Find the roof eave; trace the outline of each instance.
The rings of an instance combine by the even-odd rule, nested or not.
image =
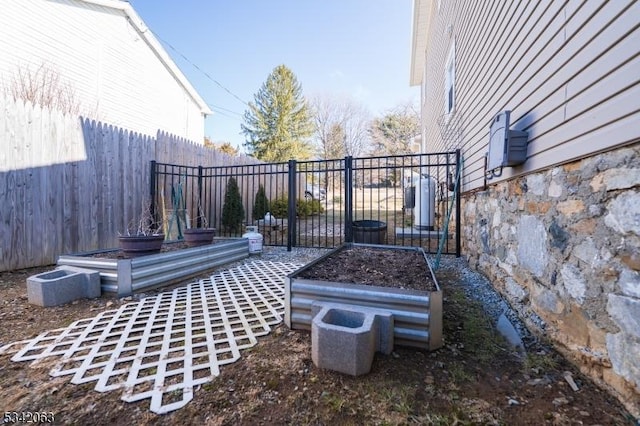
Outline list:
[[[425,53],[427,37],[431,18],[430,13],[432,0],[414,0],[413,7],[412,53],[411,54],[410,86],[416,86],[422,84],[423,71],[425,64]]]
[[[81,0],[87,3],[123,11],[136,30],[154,52],[158,58],[200,108],[202,114],[205,116],[214,114],[213,112],[168,54],[128,1],[114,0]]]

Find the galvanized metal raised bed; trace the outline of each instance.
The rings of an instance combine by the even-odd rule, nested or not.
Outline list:
[[[249,256],[249,244],[248,239],[237,239],[203,246],[178,250],[130,259],[117,259],[94,257],[101,252],[86,253],[75,255],[63,255],[58,258],[57,264],[74,266],[99,271],[102,291],[116,293],[120,296],[128,296],[135,292],[176,282],[197,275],[203,271],[232,262],[240,260]]]
[[[433,350],[442,346],[442,292],[424,252],[421,248],[371,245],[363,244],[346,244],[289,275],[285,278],[285,324],[292,329],[310,329],[312,321],[312,303],[316,301],[372,307],[390,311],[394,318],[394,344]],[[425,258],[425,267],[435,283],[436,291],[425,291],[347,283],[306,279],[299,277],[305,270],[323,262],[329,256],[337,251],[359,246],[393,250],[418,251]]]

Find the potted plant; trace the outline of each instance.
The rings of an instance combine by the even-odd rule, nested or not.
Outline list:
[[[195,215],[195,219],[196,227],[189,228],[184,230],[183,235],[184,240],[189,247],[195,247],[210,244],[212,244],[215,233],[215,228],[208,227],[208,221],[206,216],[204,213],[199,197],[198,196],[197,205],[197,215]]]
[[[119,235],[119,241],[121,250],[129,257],[137,257],[160,252],[165,237],[160,228],[153,219],[151,212],[151,204],[149,200],[143,200],[139,217],[131,221],[125,233]]]

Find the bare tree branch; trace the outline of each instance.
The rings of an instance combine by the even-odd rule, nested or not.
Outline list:
[[[369,138],[368,132],[370,119],[369,113],[365,107],[351,99],[326,95],[314,97],[311,101],[314,121],[316,143],[319,156],[324,159],[330,159],[341,158],[347,155],[356,156],[363,154],[367,145]]]

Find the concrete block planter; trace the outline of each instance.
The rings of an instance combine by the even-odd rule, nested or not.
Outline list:
[[[346,244],[287,276],[285,280],[285,324],[292,329],[311,329],[313,318],[313,302],[324,302],[375,308],[391,312],[394,320],[393,340],[396,345],[409,346],[432,350],[442,347],[442,293],[424,252],[421,248],[408,247],[378,246],[362,244]],[[401,283],[397,286],[377,286],[354,283],[328,281],[308,279],[300,277],[307,269],[323,263],[335,252],[346,249],[348,247],[373,247],[377,249],[392,250],[418,251],[424,259],[424,267],[435,285],[435,291],[425,291],[401,288]]]
[[[312,335],[312,359],[315,365],[320,368],[329,369],[351,375],[356,376],[368,373],[371,368],[375,352],[390,354],[393,348],[393,316],[391,312],[351,305],[328,304],[321,302],[314,302],[313,306]]]
[[[237,239],[203,246],[172,251],[128,259],[118,259],[95,257],[96,252],[73,255],[63,255],[58,258],[57,265],[67,265],[99,271],[102,291],[116,293],[120,296],[127,296],[146,289],[167,285],[199,274],[205,270],[243,259],[249,256],[249,244],[247,239]]]
[[[55,270],[42,273],[32,276],[27,279],[27,292],[29,303],[45,307],[57,306],[63,304],[68,303],[81,298],[95,298],[101,296],[99,272],[93,270],[89,270],[67,266],[62,266]]]

